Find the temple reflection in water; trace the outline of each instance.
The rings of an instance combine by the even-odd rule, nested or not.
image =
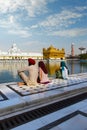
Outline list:
[[[54,76],[55,75],[55,71],[60,68],[60,60],[53,60],[49,61],[51,60],[46,60],[46,64],[45,62],[48,72],[49,72],[49,76]]]
[[[27,64],[27,59],[30,57],[34,58],[35,60],[36,58],[37,65],[39,60],[43,60],[46,65],[49,75],[50,76],[55,77],[55,72],[58,68],[59,70],[60,65],[60,61],[62,61],[59,59],[63,58],[66,62],[69,69],[70,74],[78,73],[87,72],[87,64],[85,65],[84,63],[80,63],[80,61],[78,60],[65,60],[65,50],[63,49],[60,50],[55,48],[51,45],[50,47],[46,49],[47,48],[43,48],[43,54],[39,53],[33,53],[35,54],[21,52],[20,49],[17,48],[16,44],[13,44],[11,48],[7,51],[9,52],[1,52],[0,50],[0,60],[1,58],[0,63],[0,83],[5,82],[15,81],[19,81],[21,79],[18,77],[17,70],[22,67],[27,66],[28,62]]]
[[[17,73],[17,70],[22,67],[27,66],[27,60],[8,60],[10,61],[2,60],[4,61],[0,61],[0,83],[5,82],[9,82],[13,81],[12,82],[16,81],[20,81],[20,79]],[[76,61],[72,60],[74,61],[70,60],[66,60],[67,65],[69,69],[70,74],[78,73],[87,72],[87,63],[80,63],[80,61],[78,60]],[[55,70],[59,68],[60,64],[60,61],[59,60],[55,60],[47,61],[49,60],[44,60],[44,64],[45,63],[49,73],[50,78],[51,77],[55,77]],[[36,60],[37,64],[39,60]]]
[[[18,60],[20,61],[16,60],[10,60],[8,61],[4,60],[0,62],[0,72],[7,72],[7,71],[12,74],[14,78],[17,76],[17,71],[18,69],[23,67],[26,66],[27,66],[28,62],[27,64],[27,60]],[[50,63],[48,60],[44,60],[45,63],[48,71],[49,72],[49,76],[51,76],[55,74],[55,70],[58,69],[59,69],[60,63],[59,61],[55,62],[51,61],[53,62],[50,61]],[[38,61],[40,60],[36,60],[36,61],[38,65]]]

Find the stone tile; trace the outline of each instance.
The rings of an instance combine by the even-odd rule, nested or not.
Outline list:
[[[49,130],[53,130],[59,128],[57,129],[64,130],[86,130],[87,128],[87,117],[85,117],[81,115],[78,115],[66,121],[51,129]]]
[[[87,82],[83,82],[86,81],[87,81],[87,74],[82,74],[84,75],[74,75],[68,78],[68,80],[59,79],[55,79],[50,83],[45,85],[39,84],[38,86],[34,87],[33,86],[29,87],[28,88],[25,84],[23,87],[18,87],[16,83],[0,84],[0,91],[10,100],[3,101],[3,104],[1,100],[0,103],[0,113],[8,112],[12,111],[12,112],[19,108],[26,106],[26,104],[28,105],[34,101],[46,98],[49,98],[49,101],[51,101],[51,98],[49,97],[60,94],[64,94],[65,92],[69,92],[73,90],[75,91],[77,89],[87,86]],[[55,112],[41,118],[37,120],[36,120],[39,127],[38,128],[48,124],[60,118],[77,110],[79,110],[87,113],[87,100],[84,100],[84,101],[77,103],[68,107]],[[36,124],[33,122],[32,122],[28,124],[27,124],[17,127],[19,129],[21,126],[21,129],[25,127],[25,126],[29,126],[30,129],[32,125],[33,126],[32,128],[37,128]],[[62,130],[63,127],[59,127],[58,125],[57,129],[61,129]],[[82,117],[83,121],[84,120],[82,116],[79,116],[79,121],[81,117]],[[0,94],[0,99],[2,100],[3,98]],[[16,92],[17,91],[20,92],[21,94],[23,95],[21,95]],[[13,89],[10,88],[6,85],[8,85],[13,88]],[[15,89],[16,90],[15,92],[14,90]],[[33,125],[35,124],[35,127]],[[78,118],[73,118],[76,119]],[[75,76],[77,77],[74,77]],[[69,85],[71,86],[68,86]],[[56,130],[56,127],[55,128]]]
[[[38,119],[36,120],[35,120],[25,124],[12,129],[10,130],[25,130],[23,129],[30,130],[36,130],[40,128],[42,125],[43,127],[43,123]]]

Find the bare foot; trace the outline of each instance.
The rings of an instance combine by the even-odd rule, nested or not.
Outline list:
[[[26,84],[23,82],[18,82],[18,84],[17,82],[18,86],[22,86]]]

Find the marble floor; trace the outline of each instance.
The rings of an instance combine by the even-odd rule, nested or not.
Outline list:
[[[38,108],[40,105],[43,106],[52,102],[56,102],[56,100],[62,100],[66,98],[68,97],[66,96],[72,96],[77,94],[78,93],[87,92],[87,73],[80,73],[82,74],[78,74],[70,75],[68,79],[67,80],[59,79],[52,79],[50,83],[48,84],[42,85],[44,84],[38,84],[37,86],[33,86],[27,87],[26,85],[22,86],[19,87],[16,82],[13,82],[0,84],[0,120],[4,120],[5,118],[9,118],[12,116],[17,115],[26,111]],[[26,130],[30,130],[28,129],[35,130],[39,129],[42,130],[49,130],[47,129],[54,130],[70,130],[68,129],[75,130],[87,130],[87,99],[86,99],[71,105],[55,112],[51,113],[39,118],[29,122],[21,125],[11,129],[14,130],[21,130],[25,128],[26,126]],[[42,104],[39,103],[43,102],[42,103]]]
[[[87,130],[87,100],[84,100],[80,102],[65,108],[60,110],[47,115],[42,117],[42,118],[37,119],[28,123],[22,125],[12,129],[13,130],[24,130],[22,129],[26,128],[26,130],[30,130],[28,129],[35,130]]]

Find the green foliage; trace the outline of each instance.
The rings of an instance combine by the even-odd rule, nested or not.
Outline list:
[[[87,59],[87,53],[83,53],[85,54],[80,54],[80,59]]]

